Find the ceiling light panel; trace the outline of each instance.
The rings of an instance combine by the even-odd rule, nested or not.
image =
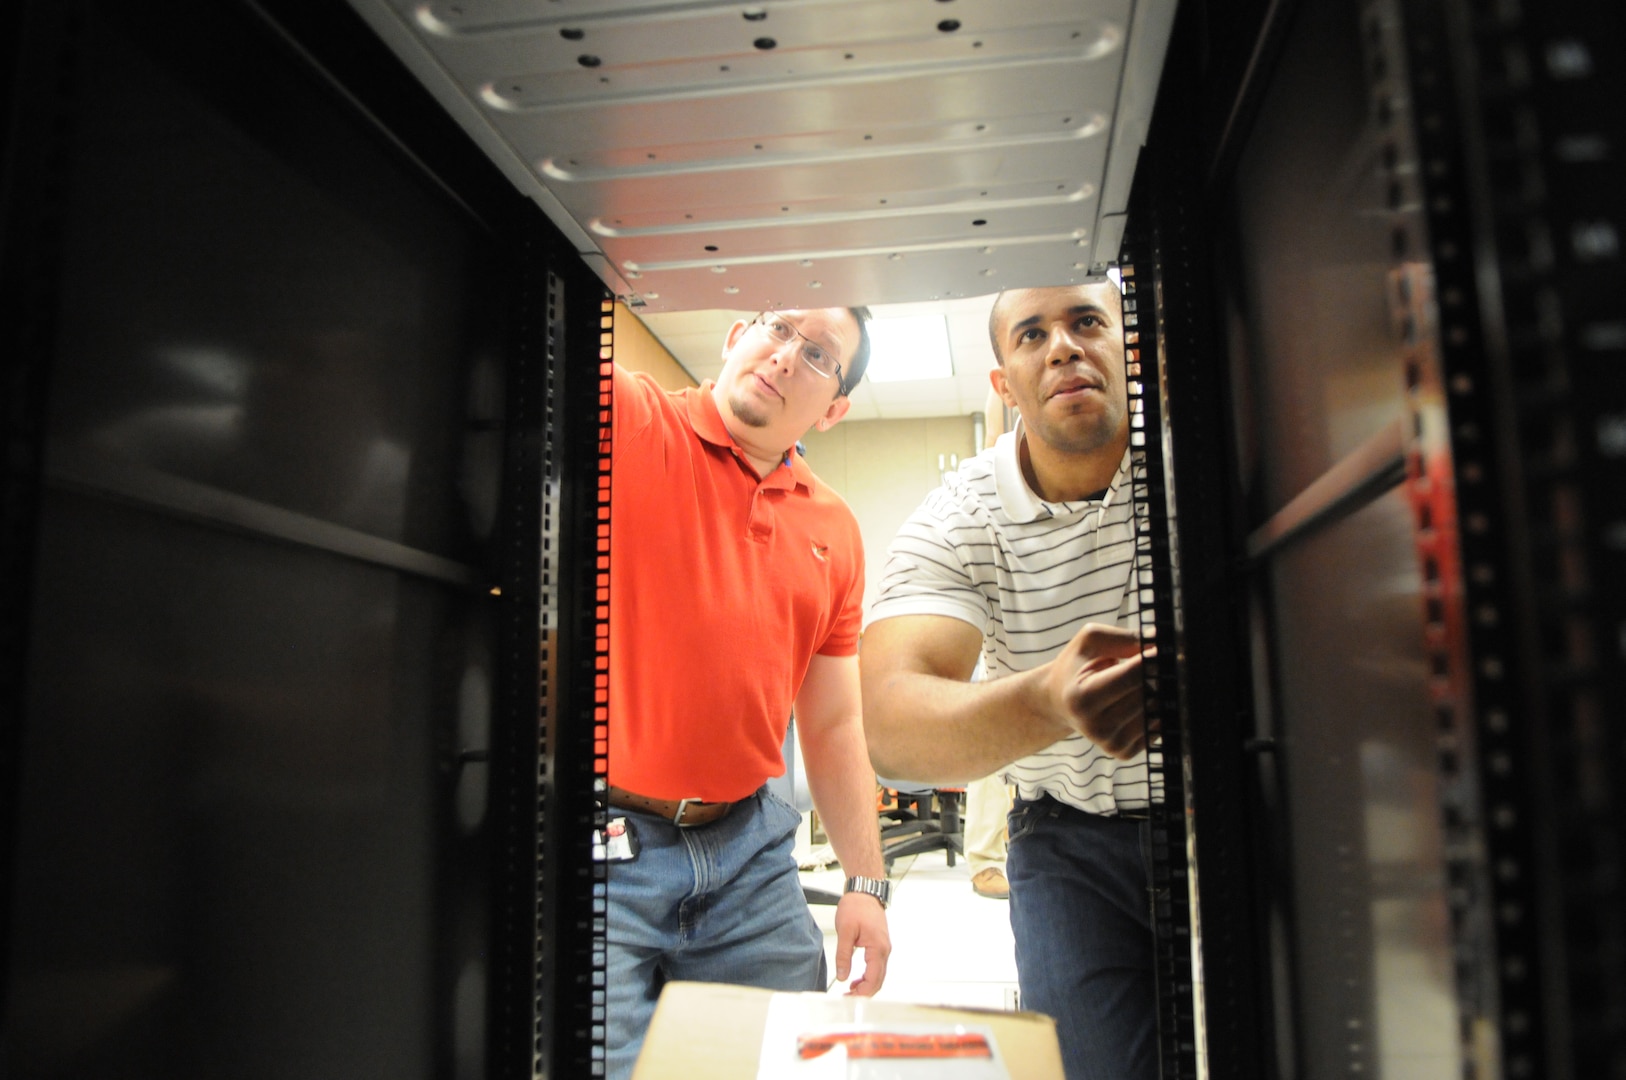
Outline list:
[[[351,1],[497,164],[548,212],[618,294],[645,310],[779,307],[928,300],[979,294],[1003,287],[1072,281],[1115,256],[1135,154],[1144,136],[1173,6],[1112,0],[790,0],[752,5],[658,0]]]

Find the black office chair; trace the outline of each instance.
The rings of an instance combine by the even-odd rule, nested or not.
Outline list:
[[[896,858],[937,850],[945,851],[948,866],[954,866],[956,855],[964,855],[964,841],[960,810],[964,789],[926,787],[905,782],[880,779],[882,787],[893,794],[880,811],[882,848],[888,874]]]

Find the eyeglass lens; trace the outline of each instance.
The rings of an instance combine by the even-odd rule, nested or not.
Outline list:
[[[838,366],[829,352],[819,345],[809,340],[787,321],[770,313],[763,313],[758,319],[773,339],[781,343],[788,343],[798,338],[802,339],[798,351],[799,359],[817,374],[826,378],[832,377]]]

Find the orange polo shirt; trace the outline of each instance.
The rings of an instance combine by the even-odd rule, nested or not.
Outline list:
[[[813,655],[850,656],[857,652],[863,585],[863,547],[857,523],[847,505],[796,455],[760,479],[730,436],[712,398],[712,384],[675,393],[664,392],[651,378],[615,368],[611,502],[609,776],[611,785],[651,797],[736,801],[784,771],[781,747],[792,705]]]

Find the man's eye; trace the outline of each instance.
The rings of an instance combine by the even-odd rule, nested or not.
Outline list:
[[[777,337],[783,338],[787,338],[791,335],[791,330],[788,324],[780,320],[769,320],[768,326],[771,332]]]
[[[809,363],[818,366],[822,366],[825,360],[825,353],[820,349],[814,346],[804,346],[802,355]]]

